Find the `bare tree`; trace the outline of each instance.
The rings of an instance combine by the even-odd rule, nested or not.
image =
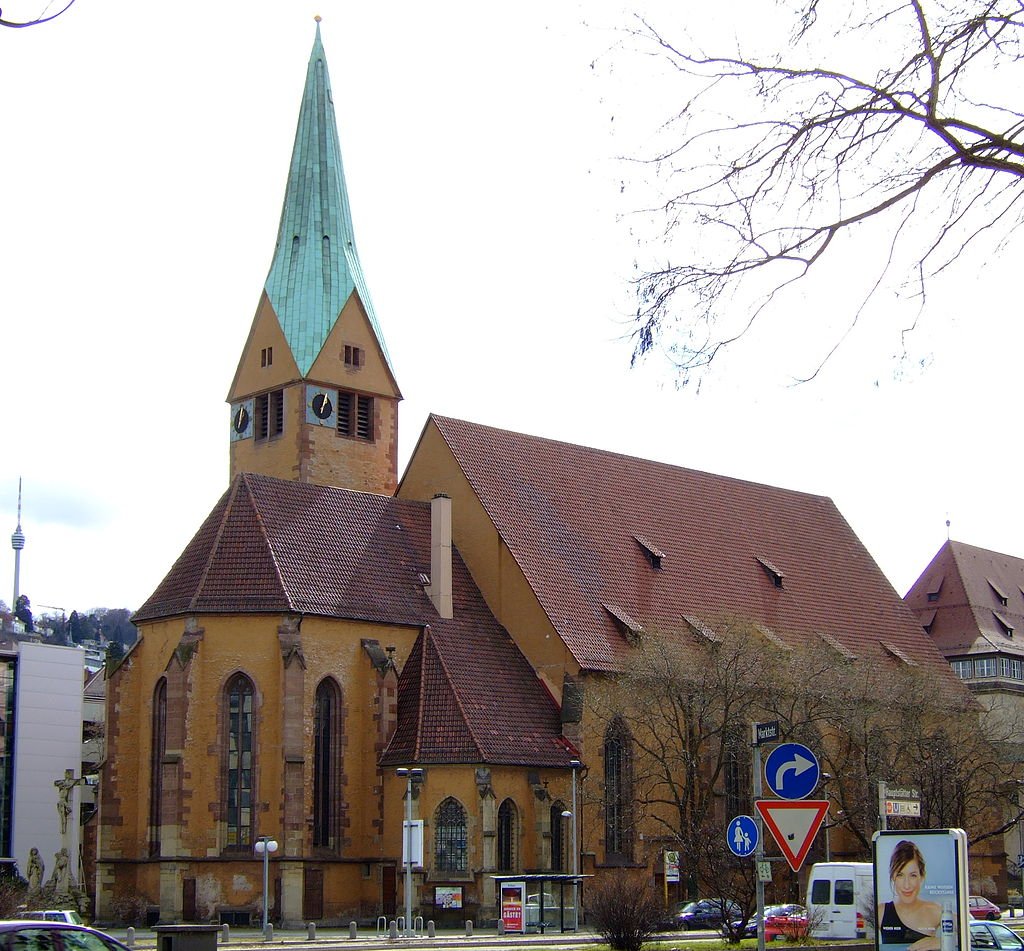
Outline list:
[[[1020,222],[1024,152],[1024,116],[1015,99],[1021,80],[1024,4],[1017,0],[891,0],[888,4],[827,5],[821,0],[800,0],[789,48],[764,58],[704,53],[695,42],[676,42],[642,19],[633,35],[665,57],[685,81],[685,104],[663,130],[670,140],[652,159],[674,191],[656,210],[668,233],[687,237],[679,261],[648,269],[639,277],[633,360],[658,347],[674,358],[683,383],[698,377],[726,347],[743,337],[785,287],[844,261],[855,235],[878,252],[869,273],[841,275],[857,295],[830,293],[827,308],[847,308],[842,320],[851,327],[883,282],[906,279],[921,308],[929,279],[956,262],[967,246],[984,236],[998,246]],[[814,376],[846,335],[838,328],[806,379]],[[830,44],[834,62],[816,60]],[[848,20],[824,24],[825,14],[841,15]]]
[[[638,639],[628,667],[602,689],[588,692],[588,707],[601,724],[616,725],[629,740],[629,809],[620,811],[636,829],[645,829],[645,842],[680,851],[680,866],[691,891],[710,888],[720,898],[736,900],[747,914],[752,910],[754,884],[750,859],[734,861],[727,848],[725,831],[732,816],[752,812],[750,724],[777,718],[784,739],[804,742],[815,751],[830,780],[821,793],[832,801],[831,826],[846,830],[844,851],[851,857],[867,857],[878,821],[878,782],[919,787],[923,806],[922,819],[910,821],[911,827],[964,827],[973,843],[999,835],[1022,819],[1017,800],[1020,787],[1011,773],[1020,753],[1007,757],[1007,743],[1020,733],[1020,723],[1006,710],[987,710],[951,677],[944,679],[896,656],[856,658],[816,638],[783,637],[755,624],[735,619],[709,619],[707,624],[692,620],[677,631],[646,632]]]

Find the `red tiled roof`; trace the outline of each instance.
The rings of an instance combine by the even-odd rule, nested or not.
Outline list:
[[[891,649],[953,681],[950,669],[830,499],[446,418],[431,417],[567,647],[583,669],[616,669],[628,645],[605,606],[611,603],[647,628],[683,628],[685,616],[712,625],[715,618],[739,617],[767,627],[790,645],[825,634],[853,655],[898,663]],[[655,568],[636,540],[649,549],[655,545],[663,557]],[[783,585],[778,588],[763,566],[767,560],[777,572]]]
[[[922,623],[928,623],[930,635],[939,649],[947,656],[998,652],[1022,656],[1024,652],[1024,559],[992,551],[949,539],[941,548],[905,596],[906,602]],[[1006,628],[1012,628],[1015,636],[1010,636]],[[936,600],[928,601],[929,592]]]
[[[453,619],[439,618],[418,577],[430,571],[430,506],[426,503],[242,473],[222,497],[161,584],[135,615],[136,622],[190,614],[296,613],[424,627],[399,680],[399,726],[388,752],[388,762],[512,764],[567,767],[571,757],[562,741],[559,709],[517,647],[489,612],[457,550],[453,549]]]

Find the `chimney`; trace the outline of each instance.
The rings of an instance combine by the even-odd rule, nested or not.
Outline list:
[[[452,571],[452,535],[451,498],[440,492],[431,499],[431,555],[430,584],[427,591],[439,615],[443,618],[453,618]]]

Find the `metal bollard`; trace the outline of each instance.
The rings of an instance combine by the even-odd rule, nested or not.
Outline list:
[[[349,939],[353,940],[357,938],[357,921],[349,921]]]
[[[228,944],[230,940],[230,926],[227,922],[221,925],[221,944]]]
[[[504,918],[499,918],[497,924],[497,932],[499,936],[504,936],[505,932]]]
[[[264,930],[264,941],[269,942],[273,941],[274,928],[272,923],[268,922]]]
[[[397,921],[391,920],[389,927],[389,939],[398,939],[398,928]]]
[[[427,933],[428,937],[433,938],[435,937],[435,924],[434,920],[429,920],[427,923]]]
[[[467,937],[471,937],[473,934],[473,922],[471,919],[467,919],[465,923],[465,932]]]
[[[312,941],[316,939],[316,926],[315,922],[307,922],[307,940]]]
[[[135,931],[134,927],[129,926],[126,933],[126,944],[128,948],[134,948],[135,936]]]

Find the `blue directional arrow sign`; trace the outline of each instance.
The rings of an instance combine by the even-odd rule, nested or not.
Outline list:
[[[730,850],[739,857],[746,857],[754,854],[758,844],[759,834],[757,825],[752,817],[745,815],[740,815],[730,821],[727,831],[727,843]]]
[[[783,799],[790,800],[804,799],[814,791],[820,779],[820,768],[816,756],[808,747],[798,743],[784,743],[772,750],[765,762],[765,778],[768,786],[774,794]]]

